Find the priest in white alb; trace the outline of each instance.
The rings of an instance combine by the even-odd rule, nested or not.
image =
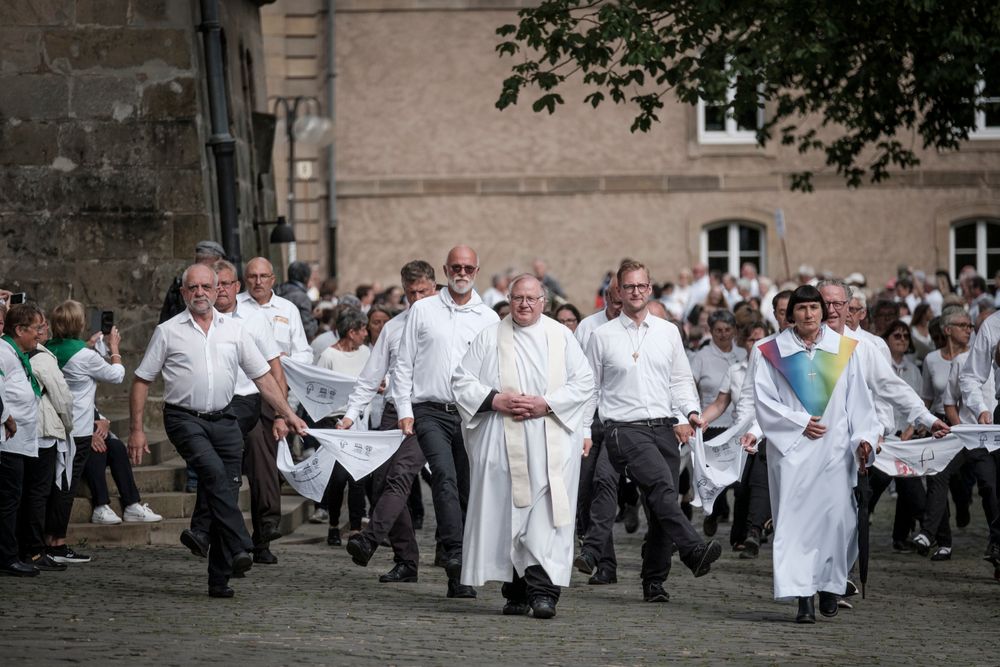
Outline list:
[[[463,422],[465,441],[470,463],[470,494],[464,533],[462,585],[480,586],[489,580],[506,582],[501,590],[507,601],[502,613],[509,615],[532,613],[537,619],[553,617],[562,587],[569,585],[574,553],[575,513],[581,457],[585,450],[584,429],[593,414],[593,374],[576,339],[566,327],[543,315],[546,292],[534,275],[517,276],[510,284],[511,315],[478,334],[452,378],[454,394]]]
[[[774,594],[776,599],[798,598],[797,623],[815,623],[814,595],[818,592],[820,612],[829,618],[837,614],[839,597],[846,589],[849,568],[857,556],[857,506],[852,492],[860,466],[870,465],[874,455],[871,443],[876,442],[881,429],[855,348],[859,343],[826,327],[827,307],[818,289],[805,284],[794,291],[787,306],[787,317],[794,325],[758,346],[762,357],[755,370],[756,417],[768,444],[769,489],[775,530],[773,548]]]

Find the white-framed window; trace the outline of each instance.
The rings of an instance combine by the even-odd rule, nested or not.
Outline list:
[[[727,88],[725,101],[707,101],[699,98],[696,109],[698,142],[704,144],[756,144],[756,132],[764,122],[764,110],[762,105],[758,105],[756,109],[738,115],[728,106],[736,99],[737,91],[736,79],[730,76],[730,84]],[[728,58],[725,69],[729,69]]]
[[[970,218],[953,223],[950,229],[950,273],[955,280],[964,266],[974,266],[978,274],[986,278],[987,282],[991,282],[993,277],[1000,268],[1000,219],[990,218]]]
[[[1000,139],[1000,67],[994,67],[984,71],[984,77],[977,86],[976,95],[978,104],[984,107],[975,112],[975,130],[969,134],[971,139]]]
[[[703,227],[701,233],[701,259],[711,271],[715,270],[739,277],[742,264],[749,262],[755,265],[759,274],[766,275],[766,237],[764,228],[760,225],[746,221],[734,220],[708,224]]]

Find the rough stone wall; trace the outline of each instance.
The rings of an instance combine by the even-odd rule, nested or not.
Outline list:
[[[198,17],[198,0],[5,0],[0,3],[0,238],[0,286],[26,292],[47,310],[69,296],[92,308],[113,310],[123,336],[126,366],[133,369],[156,321],[166,288],[191,256],[198,239],[219,237],[212,158],[206,145],[209,133],[201,38],[194,27]],[[258,4],[249,0],[223,0],[223,22],[228,34],[230,96],[237,101],[230,113],[238,143],[242,222],[274,213],[260,210],[244,117],[253,105],[242,96],[238,49],[249,50],[262,62]],[[256,78],[261,101],[264,97],[263,70]],[[245,232],[244,247],[253,235]]]

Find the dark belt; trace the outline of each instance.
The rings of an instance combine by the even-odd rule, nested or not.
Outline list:
[[[201,412],[193,410],[180,406],[172,404],[165,404],[163,409],[168,409],[180,412],[208,421],[217,421],[226,418],[230,418],[234,415],[226,409],[212,412]]]
[[[618,425],[639,426],[653,427],[664,426],[673,426],[677,424],[679,420],[672,418],[655,418],[651,419],[647,419],[631,421],[619,421],[609,420],[605,421],[606,425],[614,426]]]
[[[454,403],[442,403],[428,401],[414,404],[414,407],[426,407],[451,414],[458,414],[458,406]]]

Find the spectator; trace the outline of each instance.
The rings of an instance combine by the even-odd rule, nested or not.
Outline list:
[[[295,261],[290,264],[287,271],[288,281],[276,287],[274,293],[285,298],[297,307],[307,337],[310,341],[317,335],[318,325],[317,321],[313,314],[313,303],[308,294],[307,283],[310,279],[312,271],[305,262]]]
[[[554,313],[555,319],[575,333],[578,325],[581,319],[581,314],[577,308],[572,304],[567,303],[559,307]]]
[[[363,314],[367,314],[374,302],[376,293],[373,286],[365,284],[357,287],[355,294],[360,303],[360,309]]]
[[[564,299],[566,298],[566,294],[558,281],[548,273],[546,264],[541,258],[536,258],[533,263],[533,269],[535,277],[540,281],[547,291]]]
[[[97,524],[119,524],[123,521],[110,506],[110,497],[105,472],[110,467],[112,477],[118,490],[125,522],[141,522],[148,523],[161,521],[163,517],[151,509],[148,504],[141,502],[141,496],[135,481],[126,446],[119,438],[110,432],[110,421],[95,413],[95,427],[92,443],[92,452],[84,467],[83,476],[90,490],[93,508],[91,522]]]

